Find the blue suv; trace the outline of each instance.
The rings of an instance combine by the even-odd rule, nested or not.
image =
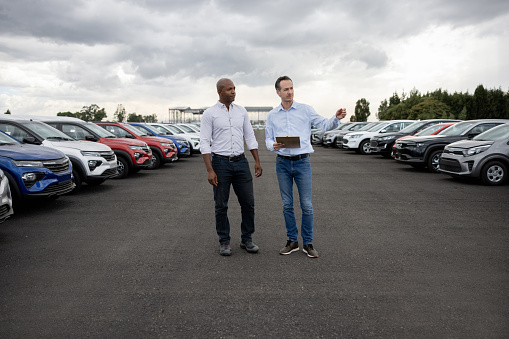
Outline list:
[[[72,179],[72,165],[67,156],[59,150],[37,145],[23,144],[15,139],[0,131],[0,167],[9,181],[12,196],[15,201],[19,199],[56,197],[71,192],[75,186]]]

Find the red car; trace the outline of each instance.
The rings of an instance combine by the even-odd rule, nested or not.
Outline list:
[[[168,162],[172,162],[178,159],[177,154],[177,147],[170,139],[146,135],[145,133],[134,126],[125,123],[113,122],[96,122],[97,125],[120,138],[137,139],[146,143],[152,151],[152,162],[148,169],[155,169],[163,165]]]

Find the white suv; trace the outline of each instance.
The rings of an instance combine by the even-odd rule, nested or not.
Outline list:
[[[0,117],[0,130],[24,143],[37,144],[60,150],[68,157],[72,163],[73,173],[73,179],[76,185],[74,190],[78,190],[83,182],[92,185],[97,185],[117,175],[117,160],[115,154],[108,145],[86,141],[78,141],[58,130],[40,121],[36,121],[39,117],[15,116],[10,118]],[[40,117],[42,120],[46,117]]]
[[[370,144],[370,140],[374,135],[388,133],[392,132],[396,132],[411,124],[415,122],[415,120],[391,120],[376,125],[369,129],[363,131],[359,131],[348,133],[343,136],[343,149],[354,149],[357,153],[366,154],[371,154]]]
[[[157,123],[148,123],[148,125],[152,126],[160,132],[167,132],[171,135],[177,136],[183,138],[188,141],[191,146],[191,151],[195,153],[200,153],[200,140],[199,133],[187,133],[185,132],[177,126],[169,124]]]

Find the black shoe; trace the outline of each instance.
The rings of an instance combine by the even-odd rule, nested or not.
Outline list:
[[[291,253],[299,250],[299,247],[298,242],[294,242],[290,240],[288,240],[286,246],[278,252],[282,255],[287,255]]]
[[[256,245],[251,241],[248,241],[244,243],[242,242],[240,243],[240,247],[250,253],[256,253],[259,251],[259,247]]]

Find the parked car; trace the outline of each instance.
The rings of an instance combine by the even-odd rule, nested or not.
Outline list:
[[[196,143],[196,137],[192,137],[188,134],[178,135],[172,132],[168,129],[163,127],[159,124],[155,123],[128,123],[138,128],[143,130],[147,135],[167,138],[173,141],[177,148],[178,153],[178,157],[186,157],[190,155],[195,152],[194,147],[198,147],[197,148],[199,152],[199,137]]]
[[[97,142],[109,146],[115,154],[117,159],[117,167],[118,175],[113,178],[120,179],[124,178],[130,173],[134,173],[142,169],[147,169],[152,163],[152,152],[146,143],[142,141],[133,139],[119,138],[93,123],[84,121],[80,119],[69,117],[58,117],[49,117],[41,118],[41,120],[53,127],[54,127],[71,137],[77,140],[84,140]]]
[[[79,141],[72,138],[60,131],[42,122],[31,119],[0,118],[0,130],[22,142],[37,145],[41,145],[62,151],[70,160],[73,166],[73,178],[75,185],[74,191],[78,191],[83,182],[92,185],[97,185],[103,183],[106,179],[117,176],[117,162],[115,154],[107,145],[99,144],[87,141]]]
[[[439,161],[439,171],[457,177],[472,177],[480,179],[485,185],[501,185],[507,182],[509,165],[509,124],[502,124],[486,131],[478,135],[471,140],[463,140],[451,143],[445,147]]]
[[[360,130],[362,128],[368,124],[368,122],[354,122],[350,123],[347,123],[339,125],[345,127],[339,128],[328,131],[323,134],[322,146],[327,147],[337,147],[337,138],[348,133]]]
[[[187,133],[200,133],[200,127],[194,124],[180,123],[176,123],[178,124],[173,124],[183,130]]]
[[[391,133],[387,133],[373,136],[370,141],[370,148],[372,153],[380,153],[383,157],[390,158],[392,153],[393,146],[398,138],[409,135],[413,135],[426,128],[433,125],[441,123],[453,122],[457,122],[461,120],[445,119],[432,119],[426,120],[418,121],[410,125],[399,131]]]
[[[371,137],[378,134],[383,134],[395,132],[399,131],[409,125],[415,122],[415,120],[393,120],[389,121],[385,121],[379,124],[378,124],[367,130],[361,131],[351,132],[343,136],[343,149],[350,149],[354,150],[358,153],[363,154],[371,154],[370,141]]]
[[[0,168],[0,223],[2,223],[13,214],[13,205],[9,182],[7,177]]]
[[[168,162],[172,162],[178,159],[177,148],[171,139],[165,138],[150,136],[143,131],[133,126],[126,123],[112,122],[96,122],[97,125],[101,127],[120,138],[124,138],[137,139],[146,143],[150,147],[152,155],[152,161],[148,168],[149,169],[155,169],[163,165]]]
[[[13,201],[19,201],[34,198],[54,198],[72,191],[75,185],[72,179],[72,165],[68,157],[63,153],[56,149],[38,145],[26,144],[21,143],[14,138],[0,131],[0,168],[8,179]]]
[[[168,130],[174,135],[179,136],[186,139],[188,141],[189,147],[191,152],[196,152],[195,148],[200,146],[200,137],[199,133],[193,132],[184,132],[184,130],[172,124],[153,123],[153,124]]]
[[[327,133],[338,130],[339,129],[344,129],[348,127],[348,126],[352,124],[351,122],[347,122],[339,125],[335,128],[331,130],[327,131],[319,130],[321,129],[312,128],[311,133],[311,140],[310,140],[312,144],[319,144],[323,146],[327,147],[327,145],[324,145],[324,134]]]
[[[438,124],[432,125],[420,131],[413,135],[414,136],[422,136],[435,135],[441,133],[442,131],[455,124],[456,123],[440,123]],[[411,135],[406,135],[408,136],[403,136],[397,139],[395,143],[393,144],[392,149],[391,156],[394,158],[395,151],[397,142],[404,139],[411,137]]]
[[[343,148],[343,139],[344,135],[351,133],[353,131],[342,131],[341,133],[336,136],[336,147],[341,148]],[[377,125],[383,123],[380,121],[378,122],[369,122],[365,125],[358,129],[357,131],[366,131],[372,128]]]
[[[431,173],[439,173],[439,160],[445,146],[449,144],[460,140],[471,139],[477,135],[501,124],[509,122],[507,119],[483,119],[481,120],[470,120],[457,123],[439,134],[435,135],[416,137],[411,137],[399,141],[396,145],[395,158],[398,162],[408,164],[416,168],[422,168],[426,167]]]

